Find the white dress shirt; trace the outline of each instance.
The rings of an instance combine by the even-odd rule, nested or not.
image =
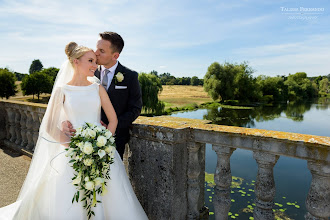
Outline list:
[[[108,73],[108,78],[107,89],[108,91],[108,89],[110,86],[110,85],[115,73],[115,71],[118,65],[118,61],[117,60],[116,64],[109,68],[107,69],[111,72]],[[106,69],[102,64],[101,68],[100,81],[102,82],[105,72]]]

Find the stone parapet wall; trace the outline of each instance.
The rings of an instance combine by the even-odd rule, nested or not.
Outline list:
[[[230,196],[231,173],[230,166],[230,157],[237,148],[251,150],[258,167],[255,189],[256,199],[254,213],[254,219],[274,219],[273,209],[276,190],[273,173],[273,168],[276,164],[280,156],[287,156],[306,160],[312,175],[312,183],[306,201],[306,207],[308,211],[305,216],[306,219],[327,219],[330,215],[330,137],[324,137],[284,132],[216,125],[211,125],[208,121],[162,116],[160,117],[139,117],[133,124],[129,146],[126,156],[128,174],[136,194],[150,219],[198,219],[203,217],[204,190],[205,168],[205,143],[212,144],[212,148],[217,154],[218,158],[215,176],[216,183],[214,200],[215,214],[216,219],[227,219],[231,203]],[[47,105],[34,104],[11,101],[0,101],[0,141],[7,146],[25,153],[31,156],[38,137],[38,130]]]

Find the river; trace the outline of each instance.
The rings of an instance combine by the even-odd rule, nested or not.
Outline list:
[[[260,106],[249,109],[235,109],[218,107],[210,109],[199,109],[194,111],[180,112],[174,113],[170,116],[186,118],[211,120],[215,124],[281,131],[322,136],[330,136],[330,99],[319,99],[314,101],[298,103],[294,102]],[[307,167],[307,162],[303,160],[281,156],[274,168],[274,176],[276,188],[275,204],[274,209],[275,214],[278,219],[303,219],[306,212],[305,201],[311,181],[311,174]],[[254,196],[254,185],[257,173],[257,164],[253,158],[252,151],[236,149],[231,157],[231,166],[232,176],[234,176],[231,194],[232,203],[228,219],[253,219]],[[217,156],[213,150],[211,144],[206,145],[205,171],[208,177],[213,177],[216,168]],[[214,183],[208,180],[205,184],[205,204],[210,210],[210,219],[214,219],[213,194],[214,196]]]

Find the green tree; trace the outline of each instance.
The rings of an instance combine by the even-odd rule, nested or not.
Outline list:
[[[263,75],[261,75],[257,77],[257,82],[262,93],[263,97],[268,97],[269,101],[286,101],[287,99],[287,87],[284,83],[284,78],[279,76],[275,77],[271,77]]]
[[[162,85],[160,80],[156,75],[152,74],[140,73],[138,77],[142,92],[142,100],[143,104],[142,109],[147,113],[157,114],[161,114],[163,112],[165,105],[163,102],[158,99],[158,95],[162,90]]]
[[[235,65],[228,63],[221,65],[217,62],[214,62],[209,66],[206,74],[204,77],[204,89],[211,97],[214,100],[220,99],[222,101],[235,98],[234,97],[234,90],[233,92],[234,84],[234,79],[237,72],[236,69]]]
[[[10,96],[14,96],[16,94],[17,90],[16,91],[17,86],[15,85],[16,79],[15,74],[11,72],[6,68],[0,68],[0,97],[8,99]]]
[[[49,76],[51,76],[51,77],[54,82],[59,71],[59,69],[54,67],[49,67],[51,68],[42,69],[40,72],[44,73]]]
[[[40,93],[51,93],[53,85],[53,82],[52,77],[42,72],[36,72],[34,73],[29,75],[24,78],[21,84],[21,88],[23,92],[24,95],[33,95],[33,100],[36,93],[39,101],[40,97]]]
[[[199,80],[197,76],[193,76],[191,79],[191,85],[195,86],[199,85]]]
[[[14,72],[15,75],[17,79],[17,81],[22,81],[22,80],[26,75],[27,77],[27,74],[23,74],[18,72]]]
[[[158,72],[154,70],[153,70],[149,73],[152,74],[158,77]]]
[[[256,79],[252,76],[253,70],[246,62],[244,62],[236,66],[237,72],[235,75],[234,82],[234,99],[247,102],[252,101],[257,101],[261,96]]]
[[[35,72],[41,71],[43,67],[43,66],[40,60],[38,59],[34,60],[33,59],[31,66],[30,64],[29,74],[31,74]]]
[[[288,86],[288,96],[289,100],[301,100],[311,98],[316,96],[317,92],[315,86],[313,86],[312,82],[307,78],[307,74],[304,72],[298,72],[292,75],[290,74],[284,84]]]
[[[323,93],[329,93],[330,91],[330,86],[328,78],[323,78],[319,83],[319,91]]]
[[[204,89],[212,98],[214,100],[220,99],[222,101],[233,99],[236,99],[244,101],[253,101],[258,99],[259,93],[258,87],[256,81],[252,76],[253,71],[246,62],[239,64],[225,63],[222,65],[216,62],[214,62],[208,67],[208,71],[204,77]]]

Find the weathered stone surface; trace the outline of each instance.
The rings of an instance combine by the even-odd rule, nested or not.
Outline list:
[[[230,211],[231,201],[231,191],[230,187],[232,182],[232,178],[230,166],[230,158],[234,150],[237,149],[216,145],[211,146],[217,154],[217,165],[214,180],[216,184],[215,188],[214,205],[215,211],[215,215],[216,219],[223,220],[228,219],[228,212]]]
[[[306,207],[308,211],[305,217],[307,219],[327,219],[330,215],[330,164],[322,163],[315,161],[308,161],[308,168],[310,169],[312,176],[312,180],[309,192],[306,201]]]
[[[216,201],[223,205],[221,211],[230,206],[230,196],[227,189],[230,182],[230,148],[240,148],[253,151],[258,164],[258,174],[256,186],[256,214],[255,219],[272,219],[271,209],[275,192],[275,185],[272,171],[278,157],[282,155],[312,161],[309,165],[313,178],[306,204],[308,211],[306,219],[327,219],[330,215],[329,173],[330,157],[330,137],[324,137],[283,132],[215,125],[208,124],[208,121],[163,116],[153,118],[139,117],[133,125],[132,136],[130,144],[127,162],[128,173],[138,198],[148,215],[150,219],[193,219],[198,218],[197,210],[202,208],[204,199],[205,143],[210,143],[217,147],[219,163],[218,176],[223,175],[223,179],[216,176],[217,186],[215,192]],[[31,157],[41,121],[47,105],[34,104],[11,101],[0,101],[0,140],[7,146],[25,153]]]
[[[129,164],[129,174],[132,185],[138,197],[150,219],[185,219],[187,215],[187,149],[184,141],[187,132],[183,130],[177,131],[160,127],[155,129],[145,126],[134,126],[130,143],[131,156],[128,160]],[[182,137],[180,139],[176,138],[178,136]]]
[[[271,220],[275,218],[274,214],[272,210],[274,205],[273,200],[275,196],[275,184],[273,172],[273,168],[278,160],[279,156],[274,155],[263,152],[258,151],[258,152],[254,151],[253,155],[258,165],[258,170],[255,187],[255,193],[256,197],[255,202],[256,206],[253,213],[254,219],[259,220]]]

